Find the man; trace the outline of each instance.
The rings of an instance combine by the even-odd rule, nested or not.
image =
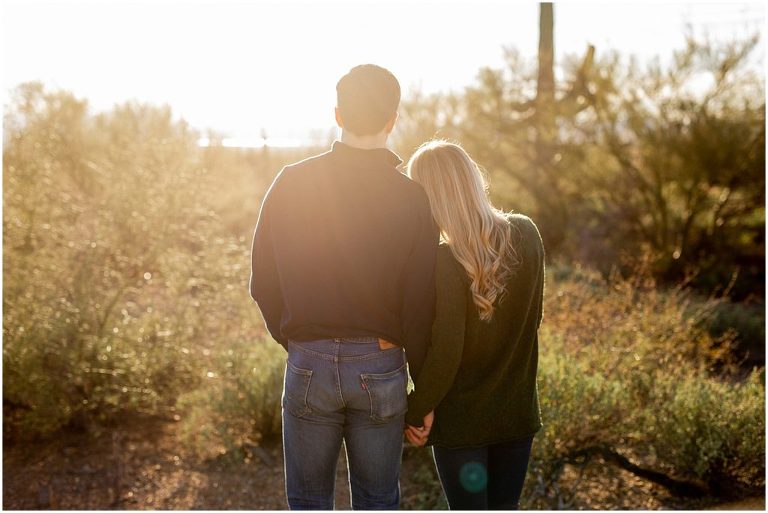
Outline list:
[[[254,236],[252,254],[251,295],[258,304],[272,337],[288,350],[283,398],[283,433],[287,498],[291,509],[332,509],[337,460],[343,439],[346,447],[353,509],[397,509],[399,504],[399,479],[406,398],[405,355],[413,379],[418,375],[427,349],[434,313],[434,270],[438,235],[424,190],[397,170],[402,161],[385,146],[396,121],[400,95],[400,84],[388,70],[368,63],[354,68],[337,83],[336,121],[342,130],[341,141],[335,141],[330,151],[284,168],[275,179],[263,201]]]

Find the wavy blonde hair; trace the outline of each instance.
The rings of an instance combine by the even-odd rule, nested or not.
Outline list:
[[[443,140],[432,140],[421,145],[407,163],[407,174],[424,188],[427,194],[434,219],[441,231],[441,239],[447,243],[457,261],[461,264],[471,280],[470,288],[474,302],[478,309],[480,319],[488,321],[493,317],[495,300],[502,300],[506,292],[506,284],[520,261],[514,246],[508,220],[511,215],[493,207],[488,196],[488,184],[481,170],[460,145]]]

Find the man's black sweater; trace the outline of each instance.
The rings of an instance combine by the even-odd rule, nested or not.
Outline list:
[[[251,297],[258,303],[270,334],[285,348],[288,341],[367,336],[383,338],[404,347],[414,380],[420,370],[429,342],[434,313],[435,290],[434,273],[439,234],[431,215],[427,196],[421,187],[396,169],[402,160],[386,148],[361,149],[336,141],[330,151],[286,167],[278,174],[264,198],[254,236],[252,251]]]

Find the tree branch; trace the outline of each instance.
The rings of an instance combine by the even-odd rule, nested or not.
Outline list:
[[[592,446],[570,453],[567,457],[568,462],[582,462],[581,460],[587,459],[597,456],[601,457],[607,462],[613,463],[621,468],[630,472],[642,478],[653,482],[663,486],[676,495],[693,497],[697,497],[703,494],[708,494],[709,490],[705,487],[699,484],[688,481],[679,480],[660,472],[654,470],[641,467],[631,462],[629,459],[608,447],[602,446]]]

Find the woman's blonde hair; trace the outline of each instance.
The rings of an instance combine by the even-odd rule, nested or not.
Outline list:
[[[459,145],[444,140],[433,140],[422,144],[410,159],[407,165],[408,176],[421,185],[427,193],[433,216],[441,232],[441,237],[448,245],[456,259],[463,266],[471,281],[470,289],[481,319],[490,321],[494,312],[494,301],[501,300],[506,292],[506,283],[520,262],[514,246],[508,219],[510,215],[494,207],[489,200],[487,182],[479,167]]]

